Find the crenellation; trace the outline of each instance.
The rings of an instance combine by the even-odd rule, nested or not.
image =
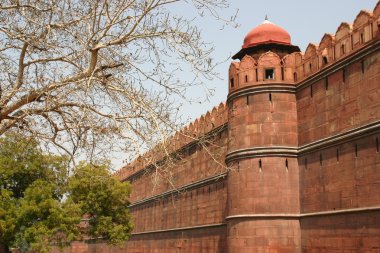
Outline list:
[[[314,73],[327,66],[328,66],[365,46],[372,41],[379,38],[379,28],[380,22],[378,22],[379,11],[379,7],[377,4],[373,12],[365,11],[363,10],[359,12],[352,25],[343,21],[338,28],[334,36],[326,33],[322,38],[319,46],[313,44],[309,44],[303,57],[301,62],[296,65],[296,73],[298,81],[307,78]]]
[[[353,31],[357,31],[358,30],[363,31],[371,22],[373,17],[373,13],[369,11],[363,10],[361,10],[356,17],[353,23]],[[367,38],[367,42],[369,39],[371,38]]]
[[[376,5],[373,11],[373,17],[375,21],[380,17],[380,0]]]
[[[172,153],[197,140],[204,135],[206,135],[213,130],[220,127],[227,122],[227,107],[226,103],[220,103],[219,106],[216,106],[210,111],[195,120],[181,130],[177,132],[164,143],[157,146],[136,159],[114,174],[121,180],[124,180],[133,175],[147,168],[152,164],[163,159],[168,153]]]
[[[255,80],[256,80],[256,76],[255,69],[257,68],[257,64],[256,60],[252,57],[246,54],[240,63],[239,68],[239,84],[241,84],[240,88],[241,87],[247,85],[248,85]]]
[[[294,74],[296,70],[296,66],[297,58],[299,57],[299,53],[291,53],[293,54],[289,54],[283,57],[281,61],[281,65],[284,69],[284,81],[290,83],[292,83],[296,81],[295,79],[294,81]]]
[[[232,62],[230,65],[228,78],[229,86],[229,90],[234,90],[238,88],[239,86],[239,78],[238,74],[239,70],[239,63],[237,62]]]
[[[303,54],[302,69],[302,73],[300,73],[300,76],[306,77],[309,76],[315,72],[316,72],[319,66],[318,65],[318,57],[317,59],[318,46],[312,43],[310,43],[307,48],[304,55]]]
[[[334,51],[333,46],[335,42],[335,36],[331,35],[332,34],[325,33],[321,40],[319,44],[319,53],[318,51],[319,59],[319,66],[322,68],[326,67],[328,65],[333,61],[334,57]]]

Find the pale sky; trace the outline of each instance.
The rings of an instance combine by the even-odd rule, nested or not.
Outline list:
[[[335,34],[336,31],[341,22],[353,23],[357,14],[363,9],[372,11],[378,0],[283,0],[231,0],[231,7],[227,10],[223,11],[227,17],[235,12],[233,10],[239,9],[236,21],[241,25],[237,28],[227,27],[221,30],[221,24],[210,19],[201,20],[200,24],[203,30],[204,38],[215,46],[215,58],[219,60],[225,59],[239,51],[242,45],[245,35],[253,28],[263,22],[266,14],[267,14],[270,21],[280,26],[289,32],[292,40],[292,44],[299,46],[303,52],[309,43],[314,43],[318,44],[325,33]],[[230,59],[218,68],[222,80],[217,80],[211,81],[206,85],[211,88],[215,88],[215,94],[208,103],[185,105],[182,110],[184,117],[193,120],[199,117],[220,103],[226,100],[227,94],[227,76],[229,65],[232,60]],[[196,88],[193,93],[200,92]]]

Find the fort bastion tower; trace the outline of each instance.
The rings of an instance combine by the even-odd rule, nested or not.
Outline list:
[[[295,72],[296,58],[300,51],[298,47],[291,44],[291,38],[288,32],[267,20],[249,32],[245,38],[242,49],[232,58],[240,62],[235,61],[231,63],[229,71],[229,92],[227,100],[229,107],[229,131],[228,152],[226,158],[226,163],[231,169],[228,175],[227,232],[228,252],[240,253],[253,246],[257,249],[262,249],[264,245],[283,252],[301,252],[300,231],[299,220],[294,216],[300,212],[299,195],[299,172],[297,158],[298,135],[297,130],[297,113],[295,87]]]

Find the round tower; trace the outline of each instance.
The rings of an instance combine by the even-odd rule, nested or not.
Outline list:
[[[297,116],[295,90],[295,70],[296,60],[300,50],[297,46],[292,45],[289,33],[266,19],[264,22],[249,32],[245,38],[242,48],[233,58],[239,60],[232,62],[229,71],[229,92],[227,101],[229,106],[229,134],[228,153],[226,157],[226,163],[230,170],[228,176],[228,187],[227,234],[228,252],[238,253],[243,252],[301,252],[299,218],[299,175],[297,157],[298,136],[297,131]]]

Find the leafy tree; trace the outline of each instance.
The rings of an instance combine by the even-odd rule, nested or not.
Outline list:
[[[0,243],[8,247],[16,247],[23,251],[32,250],[36,252],[48,252],[49,246],[54,245],[62,247],[66,245],[76,238],[99,238],[113,244],[121,243],[127,239],[132,228],[131,219],[127,208],[130,189],[129,185],[113,178],[106,165],[95,166],[83,163],[76,167],[71,175],[68,173],[69,169],[67,157],[44,154],[40,149],[36,140],[15,135],[8,135],[0,140]],[[84,216],[88,222],[84,227],[80,226]]]
[[[69,181],[70,196],[75,203],[79,203],[82,211],[86,216],[90,217],[89,222],[89,234],[96,238],[99,237],[108,240],[112,243],[116,243],[124,241],[128,239],[132,225],[130,222],[131,218],[127,208],[128,200],[130,193],[130,188],[128,184],[114,179],[105,165],[94,166],[89,164],[81,163],[76,169]]]

